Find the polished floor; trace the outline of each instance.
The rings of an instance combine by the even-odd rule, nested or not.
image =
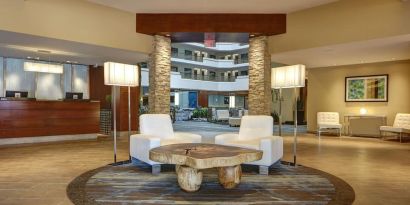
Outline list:
[[[350,184],[356,192],[356,200],[354,204],[409,204],[410,200],[410,142],[399,144],[395,141],[382,141],[378,139],[347,137],[323,137],[319,140],[316,136],[309,134],[304,134],[299,137],[298,150],[298,163],[328,172],[341,178]],[[66,195],[66,186],[74,178],[84,172],[107,164],[112,162],[112,141],[107,137],[102,137],[97,140],[64,142],[0,147],[0,204],[71,204]],[[284,160],[291,161],[292,157],[292,147],[293,137],[285,135],[285,153]],[[128,158],[127,140],[124,138],[120,140],[118,158],[123,161]],[[212,141],[212,134],[206,137],[206,141]],[[198,132],[205,132],[198,129],[192,128]]]

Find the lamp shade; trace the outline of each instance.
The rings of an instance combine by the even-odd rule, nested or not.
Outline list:
[[[104,65],[104,83],[105,85],[126,86],[134,87],[139,85],[139,79],[138,67],[135,65],[124,64],[120,63],[110,62],[105,62]]]
[[[274,88],[288,88],[301,87],[305,87],[305,66],[300,64],[296,65],[272,68],[271,77],[271,87]]]
[[[53,73],[58,74],[62,74],[63,72],[63,65],[61,64],[44,63],[40,62],[33,62],[27,61],[25,62],[24,63],[24,71],[35,72]]]

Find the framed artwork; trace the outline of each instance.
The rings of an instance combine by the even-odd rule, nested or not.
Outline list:
[[[388,74],[383,75],[356,76],[346,77],[345,80],[345,102],[388,102]]]

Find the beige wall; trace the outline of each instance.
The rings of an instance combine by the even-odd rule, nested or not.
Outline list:
[[[136,17],[134,13],[126,12],[88,2],[84,0],[0,0],[0,30],[16,32],[41,36],[90,44],[146,53],[150,53],[152,46],[152,37],[150,36],[136,33],[135,26]]]
[[[330,111],[339,112],[342,120],[344,114],[358,114],[361,107],[367,108],[369,114],[380,114],[387,115],[388,124],[391,125],[394,120],[395,114],[401,112],[410,113],[410,60],[405,61],[385,62],[381,63],[365,64],[333,67],[317,68],[309,69],[308,76],[307,117],[309,131],[315,131],[316,127],[316,113],[322,111]],[[350,76],[377,75],[379,74],[389,74],[388,97],[388,102],[345,102],[345,77]]]
[[[398,0],[342,0],[332,3],[296,12],[287,15],[287,33],[270,37],[270,52],[275,53],[330,45],[388,37],[402,35],[410,33],[410,1],[404,2]]]

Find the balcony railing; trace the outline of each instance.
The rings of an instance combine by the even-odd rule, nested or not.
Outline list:
[[[203,58],[199,56],[193,55],[187,55],[179,53],[173,53],[172,52],[171,57],[176,58],[187,60],[199,62],[203,62]]]
[[[223,82],[234,82],[236,78],[235,76],[223,76],[225,77],[220,76],[206,75],[198,75],[187,73],[181,73],[182,78],[184,79],[201,80],[206,81]]]
[[[234,64],[239,64],[248,63],[249,62],[248,59],[235,59],[234,62]]]
[[[171,57],[181,59],[192,61],[200,62],[204,62],[204,58],[201,56],[191,55],[186,55],[182,53],[173,53],[172,52]],[[205,58],[208,61],[213,61],[217,62],[218,60],[223,61],[233,61],[233,64],[241,64],[248,63],[248,59],[237,59],[231,60],[219,59],[209,58]]]

